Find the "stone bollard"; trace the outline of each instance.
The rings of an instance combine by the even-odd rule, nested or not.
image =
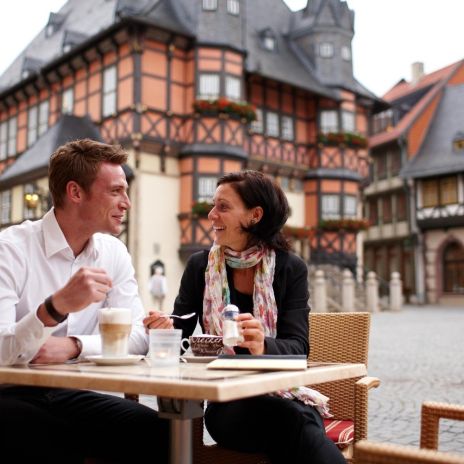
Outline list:
[[[366,297],[367,311],[372,312],[379,312],[379,287],[375,272],[371,271],[367,273],[366,288]]]
[[[389,286],[390,294],[390,311],[400,311],[402,307],[402,302],[403,298],[402,291],[402,284],[399,272],[391,272],[391,278]]]
[[[327,295],[326,284],[323,270],[318,270],[315,272],[314,291],[313,310],[316,312],[327,312]]]
[[[347,269],[343,270],[342,291],[342,308],[343,312],[354,312],[355,292],[355,285],[353,277],[351,272]]]

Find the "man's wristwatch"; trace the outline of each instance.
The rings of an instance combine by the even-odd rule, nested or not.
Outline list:
[[[76,359],[81,355],[83,347],[82,341],[78,338],[74,336],[69,337],[74,341],[75,344],[78,351],[78,354],[73,358],[71,359]]]
[[[69,314],[64,314],[64,315],[58,312],[55,308],[52,302],[52,297],[51,295],[45,299],[44,304],[46,310],[50,316],[51,317],[58,323],[60,323],[67,319],[68,315]]]

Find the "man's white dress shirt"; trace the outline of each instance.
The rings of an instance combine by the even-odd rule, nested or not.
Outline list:
[[[29,362],[50,335],[61,336],[75,336],[80,339],[83,345],[81,356],[101,354],[101,344],[98,326],[97,311],[101,306],[126,307],[133,309],[133,328],[130,336],[129,351],[135,354],[145,354],[148,349],[148,341],[142,321],[145,313],[138,292],[138,288],[130,255],[122,242],[113,236],[105,234],[94,234],[86,247],[76,258],[62,233],[52,208],[42,219],[34,222],[26,221],[19,225],[10,227],[0,233],[0,365],[24,364]],[[94,267],[104,269],[112,280],[113,286],[105,301],[92,304],[81,311],[70,313],[68,319],[54,327],[45,327],[36,314],[39,306],[45,298],[62,288],[81,267]]]

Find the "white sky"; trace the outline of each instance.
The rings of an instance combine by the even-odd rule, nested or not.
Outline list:
[[[353,53],[354,73],[358,80],[369,89],[380,96],[402,78],[410,79],[412,62],[423,61],[426,74],[464,58],[464,42],[462,38],[462,22],[464,15],[464,0],[375,0],[347,0],[349,7],[355,11],[355,34],[353,42]],[[50,11],[56,12],[66,2],[63,0],[0,0],[0,75],[13,60],[46,24]],[[305,6],[307,0],[284,0],[292,9],[297,10]]]

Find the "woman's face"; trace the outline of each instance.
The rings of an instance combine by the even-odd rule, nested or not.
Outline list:
[[[214,207],[209,213],[208,217],[212,224],[213,229],[215,233],[215,240],[216,244],[230,248],[235,251],[242,251],[246,249],[250,235],[242,230],[242,226],[248,227],[254,220],[255,208],[248,210],[239,196],[231,186],[231,184],[227,183],[220,185],[217,189],[213,199]]]

